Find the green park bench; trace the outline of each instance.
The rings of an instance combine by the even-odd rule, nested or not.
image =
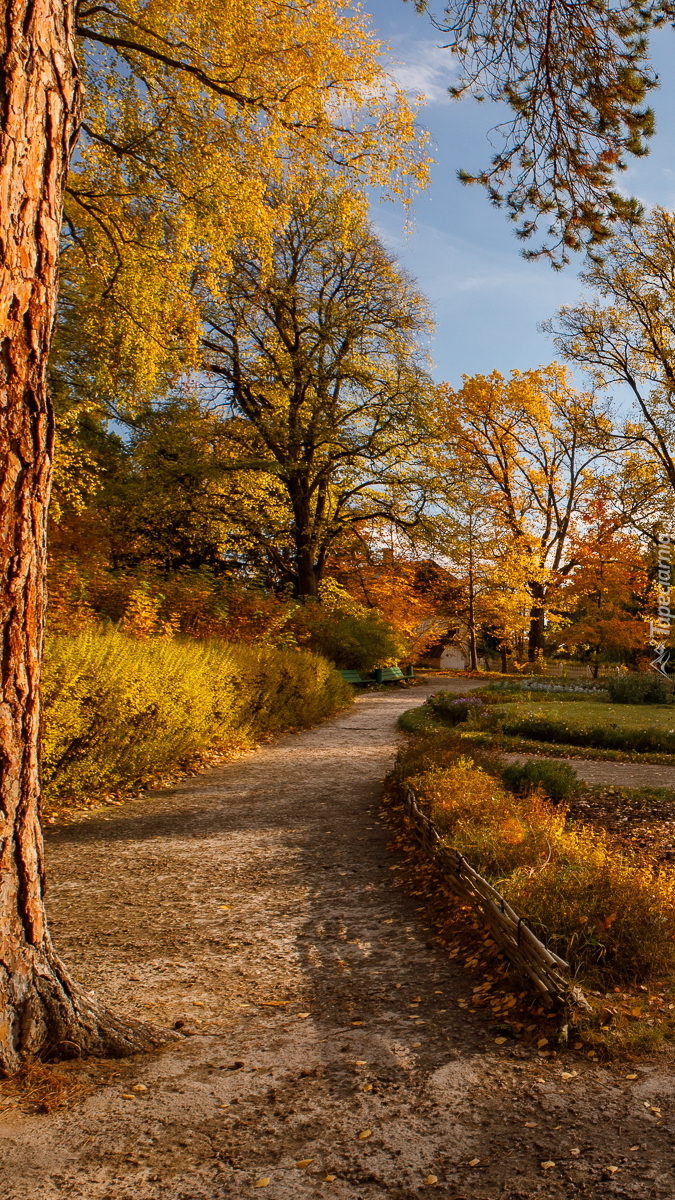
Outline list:
[[[408,665],[404,672],[398,667],[375,668],[371,675],[363,675],[357,670],[342,670],[341,674],[344,680],[354,685],[365,685],[377,683],[395,682],[414,678],[414,669],[413,665]]]

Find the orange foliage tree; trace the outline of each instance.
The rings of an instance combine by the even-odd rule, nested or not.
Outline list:
[[[596,678],[601,663],[610,659],[623,660],[646,644],[648,633],[646,615],[650,593],[647,556],[636,535],[619,527],[620,517],[601,493],[592,497],[585,506],[583,529],[571,540],[571,551],[575,561],[574,571],[562,583],[557,596],[557,612],[552,615],[549,642],[570,649],[590,663]]]

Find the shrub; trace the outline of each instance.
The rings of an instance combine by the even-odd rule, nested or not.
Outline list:
[[[607,684],[610,700],[616,703],[629,704],[664,704],[668,702],[670,691],[667,681],[654,673],[633,673],[612,678],[608,680]]]
[[[322,654],[341,669],[350,669],[368,672],[376,666],[392,664],[405,655],[406,646],[378,610],[355,605],[356,611],[350,611],[314,601],[308,601],[296,610],[291,623],[299,642],[313,651]]]
[[[537,792],[519,796],[502,790],[497,781],[467,758],[459,758],[447,769],[428,770],[411,781],[450,844],[464,855],[469,863],[499,889],[513,907],[528,918],[534,930],[589,981],[595,980],[600,985],[636,983],[663,974],[675,968],[675,879],[668,873],[655,878],[650,867],[623,855],[615,842],[602,831],[567,824],[564,809],[554,807]]]
[[[117,632],[88,631],[73,637],[53,636],[47,643],[43,689],[45,720],[43,767],[47,803],[75,802],[139,785],[207,755],[251,746],[259,736],[312,724],[347,705],[352,692],[327,661],[309,652],[176,640],[134,641]]]
[[[483,702],[478,697],[456,697],[453,693],[443,692],[438,692],[428,698],[426,704],[432,709],[434,716],[450,725],[457,725],[467,720],[470,712],[478,712],[483,706]]]
[[[553,803],[559,803],[571,795],[578,785],[578,779],[575,771],[567,765],[543,759],[539,760],[531,760],[523,764],[511,763],[502,772],[502,780],[508,789],[517,794],[528,794],[540,787]]]

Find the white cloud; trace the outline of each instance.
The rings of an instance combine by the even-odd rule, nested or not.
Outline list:
[[[429,39],[411,41],[402,38],[395,40],[393,47],[394,55],[389,65],[390,72],[402,88],[409,94],[423,96],[429,104],[450,104],[448,89],[456,80],[457,76],[456,66],[450,50]]]

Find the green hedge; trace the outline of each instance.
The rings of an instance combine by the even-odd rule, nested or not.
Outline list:
[[[43,689],[45,724],[42,759],[46,806],[82,803],[98,796],[132,789],[213,754],[249,747],[261,736],[312,725],[349,704],[353,692],[327,660],[309,652],[179,640],[134,641],[116,632],[104,634],[89,631],[74,637],[60,636],[49,639],[46,650]]]
[[[608,679],[607,686],[610,699],[613,703],[634,704],[667,704],[671,695],[671,690],[667,681],[662,677],[655,674],[639,673],[633,673]]]

